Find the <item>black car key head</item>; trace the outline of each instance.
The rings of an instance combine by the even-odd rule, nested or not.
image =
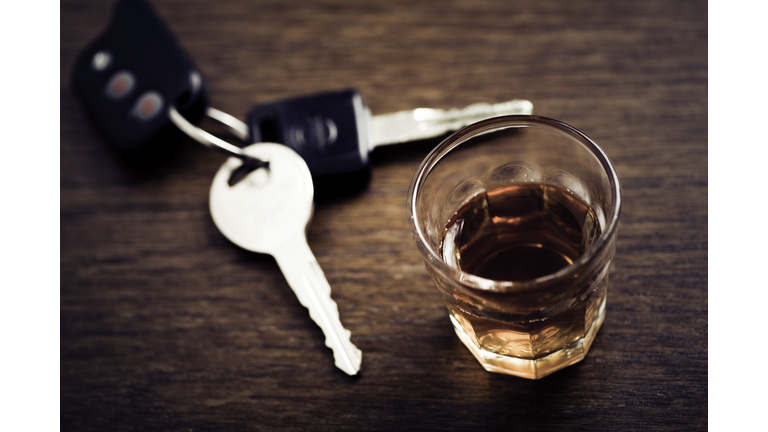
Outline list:
[[[258,106],[251,111],[248,118],[251,142],[273,142],[289,146],[303,157],[314,177],[356,172],[368,169],[369,145],[369,135],[367,125],[369,114],[358,91],[350,89],[340,91],[296,98]]]
[[[74,65],[72,84],[86,111],[109,142],[123,153],[144,157],[163,152],[183,135],[169,120],[168,109],[171,104],[190,122],[197,122],[204,115],[208,102],[207,91],[200,74],[151,7],[143,0],[121,0],[116,3],[111,21],[105,31],[101,34],[80,53]]]

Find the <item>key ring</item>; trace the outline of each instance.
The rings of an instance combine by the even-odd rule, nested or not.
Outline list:
[[[209,148],[222,151],[243,161],[243,166],[247,166],[250,171],[260,168],[269,168],[269,162],[261,160],[245,154],[241,148],[227,142],[211,134],[192,124],[188,121],[176,110],[175,106],[170,106],[169,111],[169,119],[183,132],[199,143]],[[246,142],[248,135],[248,129],[247,125],[236,118],[219,110],[209,107],[206,111],[207,116],[223,125],[234,135]]]

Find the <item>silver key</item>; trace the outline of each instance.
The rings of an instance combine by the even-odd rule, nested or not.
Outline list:
[[[306,164],[298,154],[286,146],[268,143],[259,143],[243,148],[244,153],[270,163],[268,169],[257,169],[232,186],[228,184],[232,172],[242,164],[241,160],[231,156],[221,167],[214,178],[210,194],[210,208],[213,219],[220,231],[232,242],[245,249],[274,256],[288,283],[325,335],[325,344],[333,350],[336,366],[351,376],[359,371],[362,353],[350,340],[351,333],[342,326],[336,304],[330,297],[331,288],[307,243],[305,231],[312,215],[314,190],[311,176]]]

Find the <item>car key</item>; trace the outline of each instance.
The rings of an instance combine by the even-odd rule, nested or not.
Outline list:
[[[475,104],[462,109],[445,110],[421,108],[413,110],[373,116],[364,104],[360,93],[353,89],[308,96],[257,106],[249,113],[248,122],[251,142],[267,141],[281,143],[291,147],[305,159],[314,178],[358,171],[368,168],[369,153],[379,146],[435,137],[490,117],[514,114],[532,114],[532,103],[526,100],[515,100],[498,104]]]
[[[298,154],[286,146],[269,143],[258,143],[242,149],[249,155],[269,163],[269,168],[253,170],[242,180],[230,186],[229,181],[234,171],[243,165],[237,158],[229,158],[218,171],[212,183],[210,194],[210,209],[214,222],[225,237],[242,248],[256,252],[270,254],[275,258],[288,283],[325,335],[325,344],[333,350],[336,366],[351,376],[359,371],[362,353],[350,340],[351,333],[342,327],[336,303],[330,297],[330,286],[307,243],[305,231],[312,214],[314,189],[311,176],[306,164]]]

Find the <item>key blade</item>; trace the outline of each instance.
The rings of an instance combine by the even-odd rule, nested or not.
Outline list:
[[[340,369],[350,375],[355,375],[360,369],[362,354],[360,350],[352,344],[350,339],[351,333],[340,326],[334,326],[335,321],[340,324],[338,316],[338,309],[336,304],[330,300],[330,296],[323,296],[319,294],[317,290],[313,288],[312,283],[308,278],[304,278],[303,281],[305,288],[310,295],[311,301],[315,306],[309,308],[310,316],[322,329],[331,328],[329,332],[324,331],[326,338],[325,345],[332,349],[334,353],[335,365]],[[314,315],[313,311],[321,311]]]
[[[518,99],[496,104],[474,104],[461,109],[452,109],[448,110],[424,108],[372,116],[371,121],[371,150],[377,146],[401,143],[411,141],[436,137],[451,131],[457,130],[472,123],[494,117],[504,115],[532,114],[533,106],[530,101]]]
[[[351,333],[341,325],[337,304],[330,297],[331,289],[329,283],[306,242],[303,232],[300,237],[292,239],[273,252],[275,259],[301,304],[307,308],[312,319],[321,329],[326,337],[325,344],[332,349],[336,366],[349,375],[355,375],[360,369],[362,353],[350,340]]]

